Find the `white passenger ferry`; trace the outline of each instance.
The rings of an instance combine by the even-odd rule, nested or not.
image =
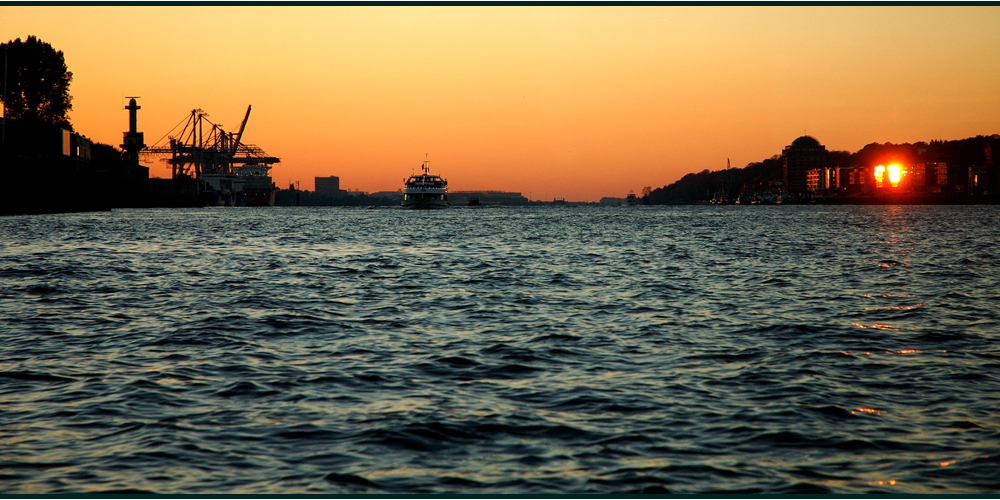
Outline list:
[[[431,209],[448,208],[450,204],[447,198],[447,181],[438,175],[430,175],[429,170],[429,160],[425,160],[421,168],[424,174],[410,176],[405,182],[404,197],[401,207],[411,209]]]

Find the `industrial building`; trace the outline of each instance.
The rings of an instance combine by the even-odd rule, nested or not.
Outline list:
[[[340,186],[339,177],[335,176],[330,176],[328,177],[315,177],[315,192],[327,194],[338,194],[340,191]]]

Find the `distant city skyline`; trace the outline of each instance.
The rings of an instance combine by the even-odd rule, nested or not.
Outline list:
[[[71,120],[76,130],[96,141],[117,146],[128,127],[127,96],[141,96],[138,128],[150,146],[197,107],[228,129],[237,129],[248,105],[254,105],[244,138],[283,160],[271,173],[279,187],[298,180],[309,186],[315,177],[338,176],[343,187],[372,192],[397,190],[429,153],[432,171],[448,179],[452,189],[517,191],[536,200],[594,201],[667,185],[692,172],[742,166],[777,154],[797,136],[812,135],[830,150],[856,151],[869,143],[948,140],[998,132],[1000,63],[992,53],[1000,44],[1000,6],[875,7],[530,7],[400,7],[14,6],[0,10],[0,42],[34,35],[61,51],[73,76]],[[170,177],[166,164],[152,164],[151,176]]]

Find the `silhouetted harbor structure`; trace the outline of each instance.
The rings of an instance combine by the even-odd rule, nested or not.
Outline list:
[[[954,141],[936,141],[897,145],[872,143],[857,152],[830,151],[812,136],[798,137],[778,155],[742,168],[688,174],[673,184],[652,191],[649,199],[651,204],[787,204],[806,203],[839,204],[988,204],[1000,202],[1000,182],[996,166],[992,159],[992,147],[1000,141],[1000,135],[995,134]]]
[[[141,150],[142,157],[149,160],[157,159],[170,164],[173,180],[197,179],[202,198],[202,204],[210,206],[259,206],[274,205],[274,194],[277,189],[268,173],[281,159],[269,155],[258,146],[243,142],[243,136],[251,111],[249,107],[237,133],[228,132],[207,118],[208,114],[200,109],[193,109],[177,136],[171,135],[178,127],[168,133],[168,145],[155,145]]]
[[[129,105],[125,108],[129,110],[129,130],[123,133],[123,142],[120,146],[124,152],[123,157],[124,162],[132,164],[139,164],[139,152],[145,148],[144,137],[143,133],[137,131],[137,111],[142,108],[137,104],[136,97],[130,97]]]
[[[0,147],[0,170],[13,188],[0,201],[0,215],[103,210],[133,207],[196,207],[208,205],[399,206],[404,194],[398,190],[373,193],[341,190],[337,176],[316,177],[316,193],[293,188],[278,191],[267,171],[281,160],[242,140],[250,108],[237,134],[229,133],[207,120],[205,112],[194,109],[180,135],[170,138],[170,147],[146,147],[138,125],[136,98],[129,98],[129,129],[123,133],[121,149],[98,143],[66,127],[13,119],[4,120],[4,139]],[[961,204],[998,203],[1000,186],[992,151],[1000,136],[990,135],[959,140],[897,145],[872,143],[857,152],[830,151],[811,135],[797,138],[778,155],[746,167],[689,174],[674,184],[643,193],[642,204],[710,203],[737,204],[816,203],[829,204]],[[468,206],[473,198],[484,206],[562,206],[570,203],[555,198],[552,202],[533,202],[516,192],[492,191],[455,191],[447,194],[453,206]],[[138,161],[158,156],[171,166],[171,179],[150,178],[149,169]],[[617,204],[618,199],[606,198],[602,204]]]
[[[267,172],[281,159],[268,155],[256,145],[242,143],[242,137],[250,111],[249,107],[238,134],[229,133],[206,119],[207,114],[195,109],[179,135],[169,137],[169,147],[145,145],[143,132],[138,131],[137,97],[129,97],[129,125],[119,149],[104,144],[94,143],[84,135],[63,126],[6,118],[0,153],[0,169],[10,186],[16,187],[0,200],[0,215],[106,210],[117,208],[177,207],[197,207],[209,205],[273,205],[276,188]],[[171,166],[171,179],[150,178],[148,167],[140,164],[140,159],[161,159]]]
[[[0,147],[0,172],[8,186],[0,200],[0,215],[108,210],[115,204],[111,189],[113,176],[121,174],[120,158],[107,159],[107,148],[114,152],[113,148],[95,145],[85,136],[59,126],[22,120],[5,119],[4,143]]]

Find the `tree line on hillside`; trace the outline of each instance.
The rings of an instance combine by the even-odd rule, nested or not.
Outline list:
[[[712,171],[706,169],[700,172],[688,174],[672,184],[652,190],[647,198],[649,204],[691,204],[704,203],[719,196],[733,200],[743,195],[776,194],[781,193],[782,169],[783,162],[781,155],[775,155],[770,158],[749,164],[745,167]],[[1000,144],[1000,135],[972,137],[960,140],[923,142],[898,144],[888,143],[872,143],[853,153],[846,151],[830,151],[826,165],[832,168],[871,167],[885,161],[894,161],[903,164],[938,162],[964,167],[969,166],[985,166],[988,152]]]

